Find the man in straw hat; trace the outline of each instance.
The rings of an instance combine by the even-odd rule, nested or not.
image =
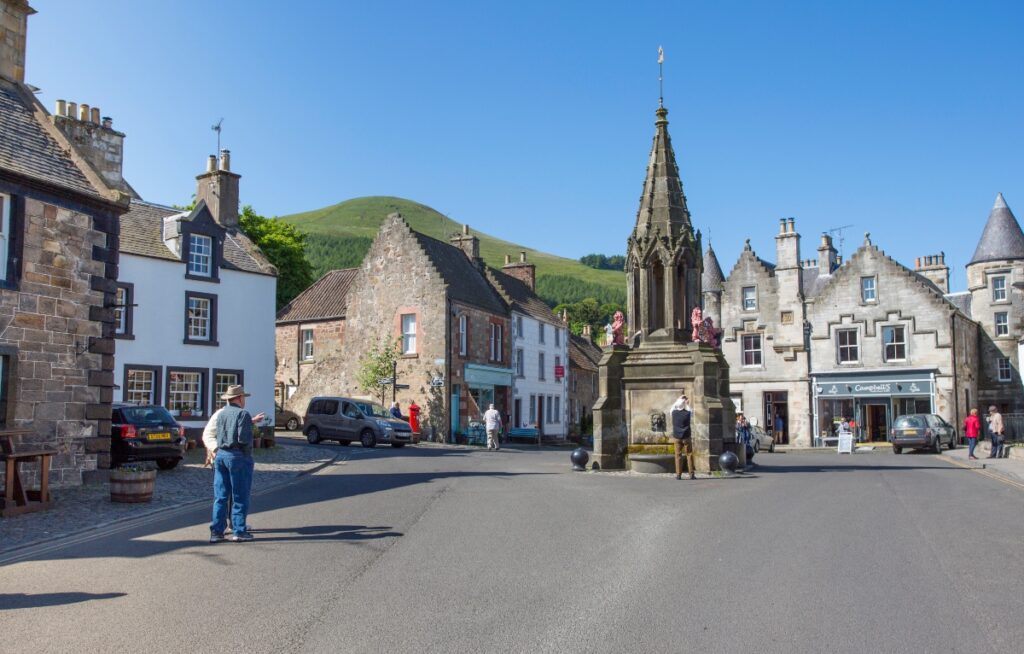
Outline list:
[[[207,430],[214,439],[214,499],[210,543],[226,540],[224,534],[226,527],[229,497],[231,501],[232,542],[250,542],[253,538],[246,526],[254,464],[252,456],[253,424],[264,419],[264,413],[259,413],[254,418],[244,409],[245,398],[249,396],[241,385],[231,385],[220,397],[228,403],[210,417]],[[204,442],[209,443],[204,432]]]

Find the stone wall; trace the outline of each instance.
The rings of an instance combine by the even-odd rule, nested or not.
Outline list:
[[[493,314],[475,307],[458,302],[452,302],[452,313],[449,327],[453,336],[450,353],[452,387],[460,385],[460,430],[465,430],[470,420],[482,421],[482,413],[488,407],[474,407],[465,384],[465,364],[470,363],[505,368],[511,367],[510,333],[510,320],[505,316]],[[502,361],[490,361],[490,327],[492,323],[502,325]],[[496,409],[504,416],[511,414],[511,389],[500,393],[496,388],[495,397]],[[460,346],[457,335],[460,315],[468,317],[468,335],[467,352],[465,356],[460,354]]]
[[[967,266],[968,288],[972,296],[971,312],[973,318],[981,328],[979,332],[979,362],[978,381],[979,403],[984,413],[988,405],[994,404],[1012,413],[1024,412],[1024,398],[1020,392],[1021,374],[1017,344],[1024,334],[1024,261],[990,261]],[[1007,300],[998,302],[993,300],[991,278],[996,275],[1005,277]],[[1008,335],[996,336],[995,327],[995,312],[1006,312],[1008,316]],[[998,360],[1003,357],[1010,359],[1011,381],[1000,381],[998,375]]]
[[[285,388],[296,385],[300,390],[306,382],[306,372],[314,368],[318,359],[330,353],[340,353],[345,333],[345,319],[336,319],[323,321],[277,325],[275,332],[275,344],[276,362],[275,383],[278,388]],[[313,329],[313,360],[303,361],[299,338],[301,331],[307,329]],[[293,401],[294,397],[286,399],[285,408],[301,414],[306,410],[306,404],[299,404]],[[313,395],[320,393],[315,389],[310,389]],[[300,392],[297,388],[296,395]]]
[[[113,280],[117,274],[117,219],[63,208],[24,196],[24,234],[21,275],[17,290],[0,289],[0,344],[16,370],[11,370],[10,399],[7,406],[7,426],[32,429],[33,435],[20,437],[22,445],[42,445],[58,449],[52,460],[51,483],[56,486],[80,484],[83,472],[109,466],[110,405],[113,392],[113,312],[103,304],[113,302]]]
[[[0,5],[0,74],[4,75],[17,81],[23,82],[25,75],[25,65],[27,22],[27,15],[34,12],[29,7],[27,2],[23,0],[4,0]]]

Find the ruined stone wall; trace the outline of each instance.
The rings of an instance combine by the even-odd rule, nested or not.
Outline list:
[[[20,278],[15,289],[0,289],[0,343],[11,367],[6,426],[33,430],[31,434],[19,438],[22,446],[40,445],[58,449],[50,471],[51,483],[56,486],[80,484],[83,472],[109,466],[110,405],[113,392],[113,310],[103,306],[113,302],[113,282],[117,274],[117,218],[93,215],[48,204],[29,197],[22,197],[24,234]]]

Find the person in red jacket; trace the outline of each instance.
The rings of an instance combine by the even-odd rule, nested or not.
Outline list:
[[[978,417],[978,409],[971,409],[970,414],[964,421],[964,434],[968,442],[969,453],[969,459],[977,459],[974,452],[980,434],[981,426],[980,420]]]
[[[414,434],[419,432],[418,418],[421,408],[412,400],[408,408],[409,420],[411,429]]]

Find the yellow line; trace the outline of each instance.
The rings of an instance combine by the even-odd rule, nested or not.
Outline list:
[[[1024,484],[1006,478],[1000,475],[994,474],[985,469],[977,468],[968,464],[965,464],[957,460],[941,454],[940,458],[960,467],[966,469],[971,470],[977,473],[995,480],[1022,490],[1024,490]]]

